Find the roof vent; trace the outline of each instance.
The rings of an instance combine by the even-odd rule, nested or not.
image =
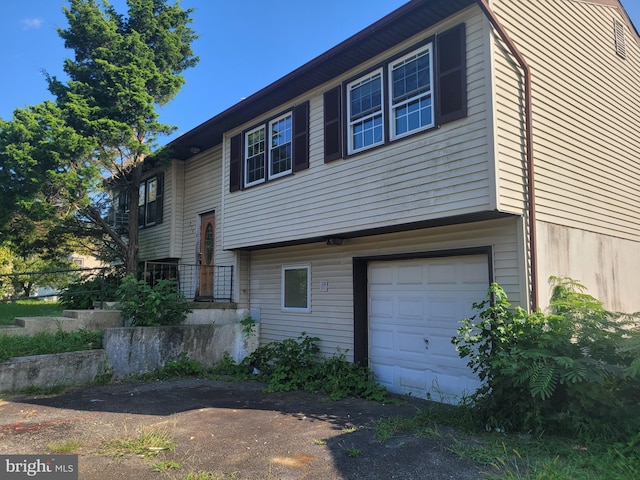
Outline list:
[[[614,33],[615,47],[617,55],[626,60],[626,44],[625,39],[624,24],[614,19]]]

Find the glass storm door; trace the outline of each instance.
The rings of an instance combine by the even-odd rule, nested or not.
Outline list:
[[[200,250],[198,255],[199,259],[199,297],[212,298],[213,296],[214,247],[215,237],[215,219],[214,214],[208,214],[201,217],[200,244]]]

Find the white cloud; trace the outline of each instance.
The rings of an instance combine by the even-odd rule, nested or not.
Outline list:
[[[44,21],[44,19],[40,18],[26,18],[21,20],[21,24],[24,30],[27,30],[38,29],[43,25]]]

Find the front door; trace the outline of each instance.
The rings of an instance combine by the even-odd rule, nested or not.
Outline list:
[[[199,260],[199,280],[198,297],[205,298],[212,298],[214,291],[213,279],[214,277],[214,253],[215,231],[215,215],[211,213],[201,216],[201,224],[199,248],[198,256]]]

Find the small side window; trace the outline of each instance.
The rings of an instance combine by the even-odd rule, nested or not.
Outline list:
[[[292,265],[282,267],[282,294],[281,307],[283,311],[300,312],[311,312],[310,296],[310,265]]]

